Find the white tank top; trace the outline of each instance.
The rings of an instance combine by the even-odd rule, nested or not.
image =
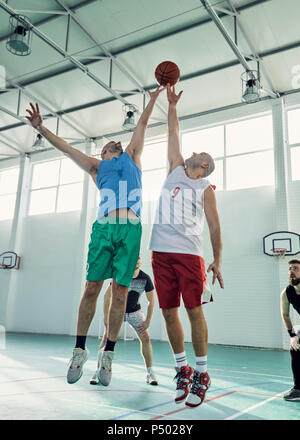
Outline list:
[[[157,208],[151,235],[149,248],[154,251],[161,252],[182,253],[203,256],[202,241],[202,236],[204,220],[204,192],[211,183],[206,179],[192,179],[187,176],[183,166],[177,166],[170,174],[167,178],[162,189]]]

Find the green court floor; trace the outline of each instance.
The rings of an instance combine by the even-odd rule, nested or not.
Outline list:
[[[153,341],[154,369],[160,385],[152,386],[145,383],[146,376],[144,365],[140,353],[138,341],[118,341],[113,366],[113,378],[109,387],[90,385],[89,380],[95,369],[97,352],[98,338],[89,337],[87,343],[91,355],[85,365],[83,378],[75,384],[69,385],[66,381],[67,365],[71,355],[75,337],[47,335],[11,333],[6,335],[6,346],[0,350],[0,420],[37,420],[300,420],[300,402],[285,402],[282,398],[282,394],[292,387],[292,380],[289,352],[284,351],[252,349],[209,345],[208,352],[208,369],[212,382],[205,401],[200,407],[193,409],[186,408],[183,404],[177,405],[172,401],[175,387],[174,377],[173,358],[168,343],[159,341]],[[186,350],[190,365],[194,365],[192,345],[187,342]]]

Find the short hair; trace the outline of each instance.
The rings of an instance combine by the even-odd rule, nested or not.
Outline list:
[[[120,156],[123,152],[123,150],[122,146],[115,143],[114,145],[110,146],[109,145],[109,150],[110,152],[116,154],[114,153],[118,153]]]
[[[215,168],[215,164],[213,159],[209,154],[208,156],[208,161],[209,167],[206,169],[204,169],[204,177],[208,177],[214,170]]]
[[[300,264],[300,260],[296,259],[293,259],[289,261],[288,264]]]

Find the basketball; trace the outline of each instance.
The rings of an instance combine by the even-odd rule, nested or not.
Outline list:
[[[174,63],[170,61],[162,61],[156,68],[155,73],[155,77],[158,83],[163,86],[167,85],[168,82],[171,86],[176,84],[180,77],[180,71],[177,65]]]

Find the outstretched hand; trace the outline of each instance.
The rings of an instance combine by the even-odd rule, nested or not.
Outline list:
[[[157,89],[151,92],[152,91],[148,91],[148,93],[150,97],[150,99],[152,99],[156,100],[161,92],[164,90],[165,90],[166,86],[162,87],[158,86]]]
[[[214,262],[209,265],[207,272],[213,271],[213,275],[212,284],[214,284],[216,279],[218,279],[219,283],[221,288],[224,288],[224,285],[221,273],[220,266],[216,261],[212,261]]]
[[[36,103],[36,108],[30,101],[31,111],[30,109],[26,109],[30,116],[25,116],[29,121],[34,128],[37,129],[39,125],[41,125],[43,120],[41,115],[38,103]]]
[[[176,105],[180,98],[183,92],[184,91],[180,91],[178,95],[175,92],[175,86],[172,86],[172,88],[168,82],[167,87],[167,97],[170,104],[174,104]]]

